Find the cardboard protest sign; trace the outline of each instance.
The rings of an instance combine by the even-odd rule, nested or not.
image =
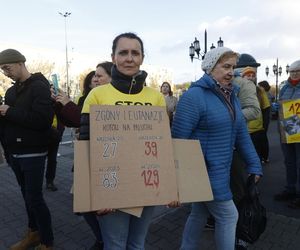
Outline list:
[[[279,114],[280,124],[280,129],[281,141],[284,143],[299,143],[300,141],[300,99],[295,99],[297,100],[281,101],[280,104]]]
[[[90,162],[91,206],[92,210],[96,210],[104,208],[123,208],[167,204],[172,201],[177,199],[177,192],[176,177],[172,143],[170,134],[169,121],[165,107],[143,106],[123,106],[95,105],[90,107]]]
[[[199,141],[197,140],[193,140],[173,139],[172,141],[174,152],[174,157],[176,169],[177,188],[178,196],[176,199],[182,203],[213,200],[213,197],[207,172]],[[91,205],[90,194],[91,190],[90,186],[89,147],[89,141],[75,141],[74,148],[74,212],[81,212],[92,211]],[[135,207],[131,208],[120,209],[121,211],[140,217],[143,207]]]
[[[198,140],[193,140],[173,139],[173,145],[175,161],[178,190],[179,200],[182,203],[213,200],[213,196],[206,167],[200,144]]]
[[[73,208],[74,212],[83,212],[92,211],[91,207],[90,188],[90,171],[89,148],[89,141],[74,141],[74,175],[73,196],[74,194],[73,203]]]
[[[74,196],[73,203],[73,212],[84,212],[93,211],[91,204],[91,197],[90,174],[90,156],[89,147],[90,141],[74,141],[74,179],[73,192]],[[122,211],[140,218],[144,207],[134,207],[136,208],[131,208],[119,209]]]

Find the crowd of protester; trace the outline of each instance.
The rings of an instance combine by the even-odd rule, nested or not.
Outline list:
[[[46,179],[45,189],[56,191],[60,185],[54,182],[56,173],[58,149],[65,127],[76,128],[77,140],[90,140],[90,105],[116,105],[120,100],[165,107],[169,118],[172,138],[199,140],[201,145],[213,194],[213,200],[205,202],[194,202],[183,231],[181,249],[197,249],[201,241],[202,231],[208,222],[215,231],[215,240],[217,249],[247,249],[247,243],[236,237],[236,227],[239,215],[236,207],[245,194],[245,185],[247,178],[252,175],[257,183],[263,175],[262,165],[269,164],[269,144],[267,136],[271,105],[274,99],[270,92],[270,84],[266,81],[257,82],[257,68],[261,65],[249,54],[240,54],[226,47],[218,47],[207,52],[202,62],[203,76],[189,87],[178,100],[173,94],[170,83],[166,81],[162,83],[159,91],[146,85],[147,72],[141,70],[144,58],[144,45],[142,39],[134,33],[122,33],[113,39],[111,58],[112,62],[99,63],[94,71],[89,72],[84,81],[82,94],[73,102],[67,94],[58,89],[40,73],[32,73],[27,70],[25,56],[15,49],[7,49],[0,52],[0,67],[3,74],[11,79],[14,83],[5,94],[4,102],[0,107],[0,138],[6,160],[14,173],[24,200],[28,221],[28,228],[23,238],[9,248],[13,250],[25,250],[31,248],[46,250],[54,249],[55,243],[51,219],[51,213],[44,199],[43,180]],[[95,244],[89,249],[144,249],[145,241],[155,206],[146,206],[139,217],[111,208],[77,214],[85,219],[95,237]],[[299,176],[300,162],[300,144],[282,142],[287,185],[282,192],[273,196],[276,201],[289,201],[289,207],[300,208],[300,180]],[[279,101],[300,99],[300,59],[292,64],[289,69],[290,75],[279,92]],[[181,206],[178,201],[170,201],[169,207]]]

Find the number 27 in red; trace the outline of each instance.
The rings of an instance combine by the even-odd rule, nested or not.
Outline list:
[[[144,179],[144,182],[145,186],[153,186],[151,187],[155,186],[157,189],[159,185],[159,175],[158,170],[143,170],[143,173],[142,171],[141,175]]]

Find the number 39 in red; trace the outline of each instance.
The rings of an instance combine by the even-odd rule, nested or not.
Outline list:
[[[151,187],[155,186],[157,189],[159,185],[159,175],[158,170],[143,170],[143,172],[141,174],[142,178],[143,176],[145,186],[147,187],[148,186],[153,186]]]

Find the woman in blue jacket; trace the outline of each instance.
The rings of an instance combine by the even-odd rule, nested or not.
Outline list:
[[[262,173],[261,164],[247,130],[246,123],[242,114],[239,102],[236,96],[236,88],[231,83],[233,76],[233,70],[237,62],[238,54],[227,48],[223,47],[219,47],[211,50],[206,54],[202,64],[202,68],[205,72],[202,78],[192,84],[190,88],[180,99],[177,108],[173,123],[172,134],[174,138],[197,139],[200,141],[214,197],[213,201],[192,203],[192,212],[189,216],[184,229],[181,249],[198,249],[201,239],[200,235],[210,212],[215,217],[215,237],[217,249],[234,250],[236,224],[238,217],[238,212],[232,200],[232,194],[230,188],[230,170],[234,146],[239,151],[247,166],[248,173],[256,175],[257,182]]]

